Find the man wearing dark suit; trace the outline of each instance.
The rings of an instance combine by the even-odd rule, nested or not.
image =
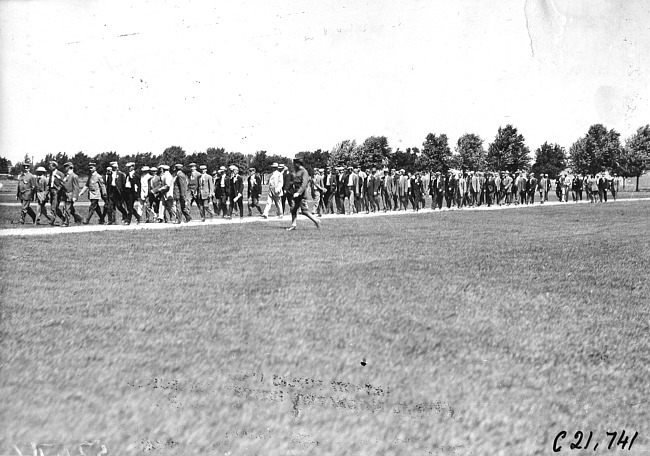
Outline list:
[[[124,225],[129,225],[134,215],[138,224],[140,223],[140,217],[138,213],[134,211],[134,205],[140,191],[140,179],[135,173],[135,162],[130,162],[126,164],[128,172],[125,176],[125,182],[124,186],[123,197],[126,208],[126,215],[123,222]]]
[[[30,162],[26,161],[23,166],[23,171],[18,178],[17,195],[17,200],[21,202],[21,218],[20,223],[25,224],[25,216],[29,214],[33,224],[36,224],[36,214],[30,206],[35,194],[37,185],[37,181],[34,175],[30,171]]]
[[[61,196],[62,201],[64,201],[64,226],[68,228],[71,216],[74,219],[75,223],[82,223],[82,218],[75,212],[74,204],[77,200],[79,196],[80,188],[78,176],[74,172],[74,166],[70,161],[64,164],[66,174],[63,180],[63,190]]]
[[[123,194],[126,182],[126,175],[119,170],[117,162],[110,162],[111,172],[109,173],[107,167],[107,174],[105,179],[108,199],[107,204],[109,213],[108,222],[110,224],[115,224],[115,210],[117,209],[121,213],[123,222],[126,221],[127,213],[124,207],[124,199]]]
[[[39,212],[36,219],[36,225],[40,224],[40,220],[41,216],[45,217],[50,223],[52,220],[48,214],[46,206],[48,199],[48,177],[46,174],[46,170],[43,166],[36,168],[37,177],[36,181],[37,183],[35,197],[36,195],[36,201],[39,207]]]
[[[262,184],[260,175],[256,171],[254,167],[249,168],[249,175],[247,181],[248,186],[247,190],[248,198],[248,215],[252,217],[252,208],[256,207],[260,215],[264,214],[259,204],[259,200],[262,190]]]
[[[445,196],[447,208],[450,209],[454,200],[455,195],[456,191],[456,179],[454,174],[449,170],[445,183]]]
[[[528,196],[528,201],[527,199],[528,204],[534,204],[535,196],[535,192],[536,194],[538,184],[538,180],[535,178],[534,173],[530,173],[529,178],[527,181],[526,187],[526,191]]]
[[[495,179],[492,173],[488,173],[485,183],[485,202],[489,208],[494,202],[496,193],[496,184]]]
[[[62,187],[64,175],[57,168],[59,164],[55,161],[49,161],[50,174],[48,180],[48,186],[49,198],[53,215],[49,225],[55,225],[57,215],[64,223],[65,217],[59,206],[60,200],[60,192]]]
[[[219,210],[216,214],[218,216],[220,213],[222,218],[228,216],[229,208],[230,180],[226,173],[226,168],[222,166],[218,169],[218,173],[214,183],[215,187],[214,192],[217,199]]]
[[[381,182],[381,177],[377,169],[373,167],[370,174],[368,184],[368,197],[370,202],[370,206],[373,212],[380,212]]]
[[[287,205],[291,207],[291,202],[293,198],[293,195],[291,191],[292,185],[293,176],[290,170],[283,164],[279,164],[279,169],[280,167],[283,174],[283,195],[281,196],[282,206],[283,213],[284,213]]]
[[[100,224],[104,224],[103,214],[99,206],[99,200],[105,198],[105,186],[102,178],[96,170],[96,163],[89,163],[90,176],[88,177],[85,185],[80,192],[79,196],[83,195],[87,190],[90,203],[89,211],[83,223],[84,224],[88,224],[94,212],[98,214]]]
[[[343,167],[338,167],[337,170],[338,172],[336,180],[336,196],[337,214],[345,214],[345,208],[344,204],[347,187],[347,182],[348,176]]]
[[[191,217],[189,209],[188,198],[189,193],[188,186],[188,177],[182,172],[183,164],[176,164],[174,168],[175,170],[175,175],[173,187],[173,197],[177,208],[175,212],[176,216],[175,224],[180,224],[182,219],[181,215],[185,217],[184,223],[191,221]]]
[[[228,218],[231,219],[233,211],[235,204],[237,207],[239,212],[240,220],[243,220],[243,201],[244,185],[243,178],[239,174],[239,170],[237,166],[231,164],[230,169],[231,173],[230,202],[230,210]]]
[[[323,203],[325,208],[325,213],[334,214],[334,196],[336,192],[336,175],[333,171],[331,167],[327,167],[325,175],[323,177],[323,183],[325,190],[323,199]]]

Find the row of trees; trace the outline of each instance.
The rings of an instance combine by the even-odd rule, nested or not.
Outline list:
[[[324,168],[328,166],[389,167],[413,172],[417,170],[446,172],[450,169],[473,170],[494,170],[514,172],[521,170],[548,174],[552,179],[569,167],[576,173],[591,174],[606,171],[628,177],[636,177],[638,191],[638,179],[650,166],[650,124],[642,127],[622,145],[619,133],[600,124],[591,125],[585,136],[578,139],[567,152],[561,145],[545,143],[535,150],[534,162],[523,136],[511,125],[500,127],[493,141],[485,149],[483,140],[478,134],[466,133],[459,138],[452,152],[447,135],[429,133],[420,147],[392,150],[385,136],[370,136],[361,145],[352,140],[344,140],[337,144],[329,151],[320,150],[298,152],[295,157],[302,158],[310,174],[316,168]],[[88,174],[88,164],[93,160],[101,171],[112,161],[117,161],[122,167],[128,162],[134,161],[136,166],[181,163],[187,166],[192,162],[207,165],[210,170],[234,164],[245,170],[252,166],[262,173],[270,173],[272,162],[290,164],[291,158],[275,155],[268,155],[266,151],[245,155],[238,152],[228,152],[223,148],[209,148],[204,152],[195,152],[188,155],[180,146],[171,146],[163,151],[161,155],[155,155],[150,152],[121,156],[116,152],[104,152],[91,158],[81,151],[69,158],[67,153],[49,154],[34,166],[46,166],[49,161],[54,160],[61,164],[71,160],[78,174],[84,175]],[[22,168],[22,161],[12,167],[9,161],[0,157],[0,173],[18,174]]]

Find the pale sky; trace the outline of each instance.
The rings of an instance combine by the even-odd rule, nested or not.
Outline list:
[[[354,0],[147,1],[83,0],[14,1],[0,1],[0,155],[16,162],[26,154],[40,159],[47,153],[83,151],[90,156],[113,149],[122,155],[143,152],[161,153],[167,146],[180,145],[189,153],[215,146],[250,154],[259,150],[289,156],[304,150],[329,149],[346,138],[361,142],[370,135],[385,135],[393,149],[420,146],[428,133],[446,133],[453,145],[462,133],[477,133],[489,144],[500,126],[511,123],[524,135],[531,152],[546,140],[568,147],[595,122],[617,129],[624,139],[650,120],[650,3],[646,0],[501,0],[497,1],[397,0],[358,1]]]

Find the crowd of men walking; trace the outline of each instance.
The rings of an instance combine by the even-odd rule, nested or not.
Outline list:
[[[297,212],[301,211],[320,228],[320,224],[311,214],[306,203],[309,193],[313,202],[313,210],[317,215],[406,210],[417,211],[427,206],[426,196],[431,196],[431,209],[461,209],[465,207],[519,204],[534,204],[536,199],[543,205],[554,185],[558,201],[582,201],[583,197],[590,202],[606,202],[609,194],[616,200],[621,178],[607,174],[579,175],[563,172],[553,181],[547,174],[495,172],[464,172],[452,170],[446,173],[408,173],[404,170],[368,168],[364,170],[353,166],[316,169],[310,177],[298,158],[291,169],[282,164],[274,163],[268,183],[268,192],[264,211],[260,205],[262,194],[262,176],[253,168],[249,168],[246,187],[238,166],[220,167],[209,174],[206,166],[191,163],[186,175],[183,164],[144,166],[136,171],[134,162],[126,163],[126,173],[120,170],[117,162],[112,162],[100,175],[94,162],[89,164],[90,173],[82,187],[71,162],[65,163],[61,173],[57,162],[49,162],[49,170],[38,166],[35,176],[31,174],[29,162],[25,163],[23,172],[18,179],[17,199],[21,201],[21,224],[29,216],[34,224],[47,223],[54,226],[58,216],[62,226],[69,226],[70,222],[88,224],[96,213],[99,224],[117,224],[117,211],[121,216],[121,223],[127,225],[135,219],[136,223],[179,223],[192,221],[189,208],[196,203],[201,221],[217,217],[232,219],[233,215],[244,218],[244,194],[246,190],[248,215],[252,217],[254,209],[260,217],[268,218],[273,207],[276,216],[282,217],[288,206],[292,214],[292,227],[287,229],[295,229]],[[75,202],[86,193],[90,202],[88,213],[83,217],[75,210]],[[38,214],[30,207],[36,201]]]

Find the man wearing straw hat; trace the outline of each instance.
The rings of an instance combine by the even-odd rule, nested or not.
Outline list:
[[[269,190],[267,201],[262,216],[264,218],[268,218],[273,203],[276,209],[276,215],[280,218],[282,218],[281,199],[283,188],[283,177],[282,172],[280,172],[278,163],[273,163],[271,166],[272,170],[272,174],[268,182]]]

